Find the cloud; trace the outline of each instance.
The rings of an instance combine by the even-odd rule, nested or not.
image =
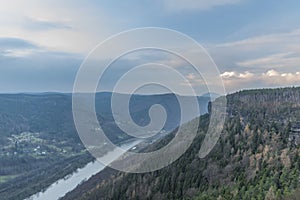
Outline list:
[[[0,56],[1,62],[4,58],[2,57],[7,57],[9,60],[9,57],[18,58],[16,57],[23,58],[33,56],[31,59],[39,59],[39,57],[43,57],[70,58],[82,58],[82,55],[78,54],[59,51],[50,50],[45,47],[34,44],[36,43],[19,38],[6,38],[0,37]]]
[[[34,52],[41,51],[40,47],[32,43],[32,42],[17,38],[0,38],[0,55],[8,57],[25,57],[33,54]]]
[[[272,69],[273,70],[270,70],[265,73],[263,73],[263,76],[266,77],[279,77],[280,75],[280,73]]]
[[[27,57],[34,54],[36,51],[33,49],[12,49],[8,50],[4,50],[0,52],[0,53],[2,56],[11,57]]]
[[[300,57],[300,28],[293,29],[295,30],[285,32],[269,34],[260,36],[252,37],[240,40],[225,43],[221,43],[213,45],[210,45],[208,50],[211,54],[221,71],[239,71],[244,70],[243,67],[248,69],[244,71],[249,71],[249,70],[253,73],[262,73],[269,69],[274,69],[284,71],[295,71],[299,69]]]
[[[196,0],[164,0],[164,5],[166,9],[167,10],[172,12],[187,11],[194,11],[205,10],[209,10],[215,7],[220,6],[237,4],[241,2],[241,0],[200,0],[194,1]]]
[[[37,46],[31,42],[29,41],[18,38],[11,38],[3,37],[5,38],[1,37],[3,38],[0,37],[0,47],[1,49],[8,48],[17,48],[21,49],[26,48],[37,48]]]
[[[66,1],[56,1],[46,0],[42,1],[30,0],[26,1],[13,0],[9,1],[2,1],[0,8],[0,37],[9,37],[20,38],[27,40],[34,41],[34,43],[55,51],[62,51],[74,53],[81,53],[86,54],[99,43],[111,35],[123,30],[125,22],[116,20],[116,12],[107,11],[102,5],[103,4],[98,2]]]
[[[267,68],[288,67],[286,66],[295,67],[296,62],[299,62],[300,48],[300,29],[294,29],[294,30],[286,32],[270,34],[260,36],[252,37],[241,40],[230,42],[218,44],[212,47],[212,50],[216,52],[218,57],[226,57],[233,61],[230,65],[234,64],[240,67],[264,68],[264,70]]]
[[[248,60],[240,62],[237,62],[237,65],[243,67],[249,67],[254,68],[252,67],[261,68],[271,68],[269,67],[275,68],[288,66],[292,66],[297,67],[300,62],[300,55],[295,52],[289,52],[285,53],[282,53],[274,54],[259,58]]]
[[[300,72],[293,73],[287,72],[281,73],[275,70],[268,70],[267,72],[262,74],[261,77],[262,79],[266,81],[266,83],[273,85],[273,84],[286,85],[299,85],[300,83]]]
[[[190,73],[185,77],[190,80],[194,80],[196,77],[194,73]]]
[[[230,34],[248,23],[255,24],[254,31],[247,30],[238,36],[253,34],[259,32],[279,30],[282,22],[275,20],[266,12],[262,13],[264,6],[243,7],[242,3],[248,0],[202,0],[196,1],[164,0],[158,3],[141,4],[137,2],[127,5],[122,5],[117,8],[114,3],[72,1],[53,1],[47,0],[41,1],[31,0],[25,1],[11,0],[2,2],[0,9],[0,54],[2,73],[2,78],[11,78],[5,82],[1,82],[2,87],[12,85],[14,75],[9,74],[19,73],[19,70],[5,71],[4,68],[10,69],[16,66],[29,69],[26,73],[33,74],[41,68],[49,67],[49,71],[55,66],[59,66],[56,71],[57,76],[63,76],[64,71],[60,71],[59,67],[64,66],[71,59],[66,59],[62,52],[76,53],[86,55],[96,45],[111,35],[130,28],[145,26],[159,26],[176,29],[204,41],[206,37],[210,42],[217,36],[218,42],[224,38],[236,38]],[[300,30],[297,23],[292,23],[278,13],[273,13],[272,16],[278,16],[291,31],[256,36],[234,41],[225,40],[222,44],[214,44],[212,49],[208,49],[217,64],[223,72],[222,77],[227,83],[231,83],[238,89],[245,87],[265,86],[272,83],[272,79],[288,83],[297,82],[297,77],[295,71],[299,69],[300,57]],[[182,73],[191,82],[195,85],[201,85],[201,77],[194,77],[193,71],[189,70],[190,66],[182,59],[158,55],[141,56],[141,61],[136,61],[136,57],[131,58],[132,64],[144,62],[154,61],[174,67]],[[210,70],[209,64],[205,58],[201,59],[197,53],[192,52],[194,48],[189,48],[189,58],[197,57],[199,61],[197,65],[204,66],[200,71]],[[270,17],[276,27],[266,23],[263,18],[261,27],[255,26],[259,17],[264,18]],[[106,49],[104,58],[111,56],[120,42]],[[119,75],[121,71],[118,67],[110,74]],[[42,84],[32,84],[28,88],[33,90]],[[130,46],[131,41],[123,41],[122,47]],[[119,68],[126,69],[128,64],[123,61]],[[54,74],[44,70],[45,75],[37,74],[37,76],[45,78],[46,74]],[[170,45],[181,47],[180,41],[176,41]],[[219,23],[219,17],[225,13],[226,17]],[[258,9],[254,17],[248,14]],[[138,36],[134,39],[145,40],[149,39]],[[230,7],[234,7],[234,12],[227,13]],[[214,78],[207,78],[207,81],[216,82]],[[18,81],[21,76],[14,79],[15,85]],[[25,81],[19,85],[21,89],[25,85]],[[247,9],[247,11],[236,10],[235,8]],[[290,12],[286,16],[293,17]],[[34,82],[28,74],[28,79]],[[212,19],[206,23],[207,18]],[[212,22],[217,26],[211,26]],[[158,44],[165,41],[157,41]],[[111,80],[112,76],[106,78]],[[73,65],[67,64],[70,68]],[[157,72],[154,76],[160,75]]]
[[[221,76],[228,91],[233,91],[237,90],[241,88],[256,88],[256,87],[260,88],[267,87],[292,86],[299,86],[300,84],[300,72],[280,72],[273,69],[271,69],[264,72],[255,74],[247,71],[242,73],[241,73],[234,71],[227,71],[221,74],[220,76]]]
[[[240,73],[232,71],[230,72],[225,72],[220,75],[222,78],[227,79],[233,78],[236,79],[246,79],[251,78],[255,75],[254,74],[247,71],[244,73]]]
[[[283,42],[289,41],[293,41],[295,40],[299,41],[300,31],[300,29],[296,29],[294,30],[289,32],[281,33],[271,34],[260,36],[253,37],[237,41],[224,43],[217,45],[219,47],[255,47],[263,45],[277,44]]]
[[[72,28],[70,25],[69,26],[65,20],[59,21],[54,21],[49,19],[43,18],[26,18],[24,21],[24,28],[31,30],[42,31],[54,29],[72,29]]]
[[[1,64],[0,71],[0,93],[23,92],[36,92],[55,91],[68,92],[72,91],[73,84],[76,74],[81,62],[82,62],[82,58],[78,56],[58,53],[59,52],[46,52],[42,51],[35,53],[31,54],[30,57],[18,56],[19,57],[6,56],[0,55],[0,60]]]

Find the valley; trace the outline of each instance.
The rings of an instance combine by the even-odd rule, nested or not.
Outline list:
[[[23,199],[46,189],[58,180],[70,175],[78,169],[83,167],[95,160],[85,148],[80,139],[75,128],[72,115],[72,100],[70,94],[50,93],[40,94],[4,94],[0,95],[0,142],[1,146],[0,155],[0,195],[7,200],[12,200]],[[134,119],[139,123],[143,124],[147,123],[148,118],[147,113],[150,106],[156,103],[160,103],[166,107],[170,117],[166,123],[165,129],[157,139],[178,126],[179,124],[179,114],[175,96],[171,94],[164,95],[145,96],[141,95],[133,97],[131,108]],[[96,95],[96,110],[98,119],[108,138],[116,144],[121,145],[132,140],[132,137],[127,135],[120,130],[115,122],[110,109],[111,93],[100,93]],[[207,112],[207,105],[210,99],[207,97],[199,97],[199,101],[203,112]],[[103,154],[110,151],[104,143],[100,143],[98,147],[100,147]]]

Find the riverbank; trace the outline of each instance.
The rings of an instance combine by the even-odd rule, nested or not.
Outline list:
[[[74,172],[70,174],[65,176],[57,181],[56,181],[45,190],[41,192],[35,194],[28,198],[26,199],[29,200],[53,200],[58,199],[62,197],[70,191],[71,191],[76,188],[79,184],[87,180],[93,176],[94,175],[102,171],[105,167],[103,164],[98,161],[91,161],[83,167],[78,169]],[[109,162],[112,162],[123,154],[124,153],[116,150],[112,151],[108,152],[101,157],[102,159],[109,160]],[[120,146],[126,151],[133,147],[141,141],[133,140],[131,140],[126,143],[122,142],[124,143]]]

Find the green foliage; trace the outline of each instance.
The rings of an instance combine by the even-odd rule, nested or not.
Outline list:
[[[99,199],[190,199],[205,200],[209,199],[248,200],[256,199],[267,200],[281,199],[287,197],[292,197],[299,186],[300,154],[299,147],[291,145],[289,138],[291,128],[300,118],[300,88],[287,88],[283,89],[275,89],[243,91],[227,96],[228,104],[227,117],[222,136],[213,150],[205,159],[200,159],[197,155],[205,135],[209,120],[208,114],[200,117],[200,125],[197,136],[186,153],[171,165],[158,171],[144,174],[131,174],[121,173],[114,179],[99,183],[88,190],[83,189],[89,182],[87,182],[76,190],[84,196],[70,198],[66,197],[63,199],[84,199],[88,200]]]

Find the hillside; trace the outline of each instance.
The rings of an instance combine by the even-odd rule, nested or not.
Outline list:
[[[72,98],[71,94],[52,93],[42,93],[38,94],[0,94],[0,143],[1,147],[0,154],[0,196],[7,200],[13,200],[22,199],[46,188],[57,180],[71,173],[78,168],[83,166],[94,159],[85,149],[79,138],[74,125],[72,113]],[[148,110],[151,105],[159,103],[165,106],[169,117],[165,126],[165,130],[169,131],[175,128],[179,125],[180,113],[178,107],[178,103],[174,94],[166,94],[162,95],[132,95],[130,103],[130,112],[134,120],[139,124],[145,124],[149,121]],[[121,131],[116,124],[113,117],[110,104],[112,93],[97,93],[95,99],[96,112],[99,122],[107,135],[114,143],[121,143],[131,138]],[[202,112],[207,112],[207,105],[210,99],[207,97],[198,97]],[[121,98],[127,97],[125,94],[116,94]]]
[[[300,121],[300,88],[286,88],[282,89],[269,89],[242,91],[227,96],[228,104],[226,122],[221,137],[211,153],[204,159],[200,159],[197,155],[205,135],[209,120],[209,113],[200,117],[200,125],[197,136],[192,145],[184,155],[171,165],[155,172],[140,174],[131,174],[106,170],[95,176],[64,197],[64,199],[84,199],[88,200],[99,199],[206,199],[282,199],[297,199],[299,184],[300,159],[299,155]],[[160,144],[156,144],[156,148],[166,142],[170,138],[165,138]]]

